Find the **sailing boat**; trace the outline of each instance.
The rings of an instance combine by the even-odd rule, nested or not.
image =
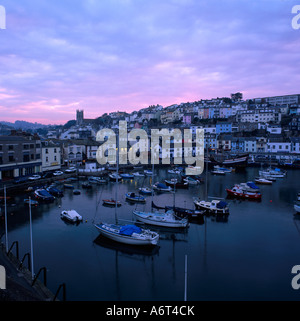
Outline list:
[[[159,234],[155,232],[149,230],[143,229],[137,226],[132,224],[122,225],[118,224],[117,219],[117,203],[116,201],[115,214],[115,218],[116,224],[103,223],[95,224],[94,225],[101,235],[110,239],[114,241],[126,244],[143,246],[150,245],[152,246],[157,244],[159,240]],[[116,173],[118,173],[119,164],[118,149],[117,147],[116,151],[117,163],[117,169]],[[116,199],[117,201],[118,181],[118,176],[116,176]],[[118,135],[117,137],[117,143],[118,141]]]
[[[195,208],[198,210],[202,210],[206,211],[210,213],[219,214],[229,214],[229,209],[226,202],[221,200],[217,200],[215,199],[211,201],[207,201],[208,197],[207,185],[208,183],[208,162],[206,162],[206,185],[205,194],[206,200],[196,199],[194,200]],[[208,145],[207,147],[207,160],[208,158]]]
[[[133,214],[137,220],[147,224],[164,227],[180,228],[184,228],[188,226],[188,220],[185,218],[180,218],[176,216],[173,210],[168,210],[168,211],[164,213],[154,212],[151,210],[151,212],[144,212],[135,210],[134,209]],[[154,170],[154,161],[152,165],[153,166],[152,171],[152,180],[153,182]],[[153,185],[152,188],[152,203],[150,204],[153,204]],[[175,185],[174,188],[175,190]]]

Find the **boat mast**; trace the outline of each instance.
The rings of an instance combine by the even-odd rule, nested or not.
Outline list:
[[[29,197],[29,210],[30,226],[30,240],[31,256],[30,254],[31,258],[31,271],[32,281],[34,278],[34,268],[33,251],[33,246],[32,229],[32,223],[31,206],[31,197]]]
[[[118,145],[119,140],[119,136],[117,133],[116,140],[116,160],[117,164],[116,171],[116,183],[115,200],[115,221],[117,225],[118,223],[117,214],[117,210],[118,202],[117,204],[118,194],[118,185],[119,167],[119,149],[118,151],[119,143]]]
[[[207,142],[207,152],[206,167],[206,177],[205,181],[206,179],[205,186],[205,199],[207,202],[208,198],[208,169],[209,153],[209,149],[208,140]]]
[[[8,238],[7,223],[7,211],[6,196],[6,184],[4,187],[4,196],[5,212],[5,233],[6,249],[6,253],[8,253]]]
[[[152,184],[151,197],[151,213],[153,210],[153,204],[154,190],[153,186],[154,182],[154,157],[152,160],[152,179],[151,186]]]

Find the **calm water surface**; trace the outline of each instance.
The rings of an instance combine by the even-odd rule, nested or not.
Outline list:
[[[286,178],[277,180],[272,186],[261,185],[262,202],[229,200],[230,214],[227,220],[219,220],[214,217],[207,217],[204,224],[192,223],[186,231],[160,230],[160,245],[152,250],[143,250],[116,244],[102,239],[93,224],[102,221],[114,223],[115,209],[102,206],[102,199],[114,197],[116,184],[112,182],[104,186],[93,186],[92,190],[81,189],[81,195],[73,195],[72,190],[65,190],[65,196],[50,204],[43,204],[33,208],[34,267],[36,274],[40,268],[45,266],[48,271],[47,276],[48,286],[54,293],[61,283],[66,282],[68,300],[184,300],[184,276],[185,254],[188,258],[188,300],[300,300],[300,291],[293,290],[291,286],[292,275],[291,270],[294,265],[300,264],[300,220],[292,207],[299,189],[300,171],[289,171]],[[22,202],[25,194],[16,197],[13,203],[8,206],[9,243],[18,240],[20,247],[20,258],[30,250],[29,223],[29,212]],[[245,172],[228,174],[224,177],[209,175],[208,192],[209,196],[226,197],[225,188],[230,187],[235,183],[253,180],[258,173],[258,168],[248,168]],[[132,180],[126,180],[119,184],[118,194],[123,205],[117,211],[119,219],[131,220],[136,205],[127,204],[124,194],[128,191],[136,191],[143,183],[143,178],[136,178]],[[187,190],[176,190],[175,205],[193,208],[193,197],[205,197],[205,184],[192,186]],[[69,224],[60,219],[61,209],[74,209],[83,216],[84,222],[78,225]],[[172,194],[154,195],[154,202],[161,206],[173,204],[174,199]],[[171,176],[165,169],[157,169],[155,181],[160,181]],[[151,196],[148,196],[146,205],[138,205],[138,209],[150,210]],[[75,188],[81,188],[82,181],[74,182]],[[149,186],[151,178],[146,178],[144,185]],[[2,223],[0,235],[4,228]]]

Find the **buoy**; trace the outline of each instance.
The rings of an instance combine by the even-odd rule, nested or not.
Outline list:
[[[87,223],[87,220],[84,221]]]
[[[272,202],[272,200],[269,201]]]

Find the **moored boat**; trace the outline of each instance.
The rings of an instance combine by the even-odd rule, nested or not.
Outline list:
[[[66,219],[69,221],[74,222],[78,222],[83,220],[82,216],[78,214],[75,210],[63,210],[61,213],[61,218]]]
[[[153,231],[147,230],[148,229],[143,229],[135,225],[123,225],[115,224],[102,223],[93,225],[98,229],[99,233],[108,238],[117,242],[123,243],[131,245],[148,246],[148,245],[152,246],[157,244],[159,240],[159,234]]]
[[[298,203],[296,204],[294,204],[294,208],[297,213],[300,213],[300,204]]]
[[[116,206],[121,206],[121,202],[119,201],[118,200],[116,205],[116,201],[113,199],[103,199],[103,205],[115,206],[118,205]]]
[[[139,188],[139,193],[147,195],[151,195],[152,194],[152,190],[150,188],[146,187],[141,187],[143,188]]]
[[[208,211],[208,212],[216,214],[229,214],[229,208],[227,203],[221,200],[214,200],[210,201],[200,200],[195,200],[194,202],[196,209]]]
[[[224,171],[220,170],[212,170],[211,173],[215,175],[220,175],[224,176],[226,173]]]
[[[118,174],[116,173],[112,173],[108,175],[111,181],[117,181],[117,179],[120,180],[123,178]]]
[[[234,186],[234,187],[230,189],[226,189],[228,196],[231,196],[246,199],[253,199],[260,200],[261,198],[262,197],[260,192],[252,192],[246,191],[237,186]]]
[[[134,210],[133,214],[137,220],[143,222],[143,223],[157,226],[168,227],[180,228],[184,228],[188,226],[188,220],[184,218],[178,218],[174,213],[172,210],[168,210],[168,211],[164,213],[154,212],[143,212]]]
[[[130,193],[126,193],[125,196],[127,201],[136,202],[142,202],[142,203],[146,202],[146,200],[143,196],[137,195],[133,192],[128,192]]]
[[[132,174],[126,173],[122,173],[124,174],[120,174],[120,177],[124,179],[134,179],[134,175]]]
[[[173,189],[169,186],[165,186],[167,185],[160,183],[156,183],[152,186],[153,188],[153,189],[159,192],[171,192],[172,190]]]
[[[46,189],[38,189],[34,191],[34,195],[36,199],[43,201],[54,201],[55,197],[49,193]]]
[[[165,180],[165,183],[166,185],[172,187],[173,189],[175,184],[175,188],[180,189],[187,189],[189,185],[189,183],[185,181],[179,181],[176,179],[173,179],[169,180]]]
[[[28,204],[29,206],[29,202],[31,206],[37,206],[39,204],[38,201],[29,199],[24,199],[24,204]]]
[[[268,185],[272,185],[273,182],[272,181],[267,179],[263,177],[258,177],[255,179],[255,183],[258,184]]]

